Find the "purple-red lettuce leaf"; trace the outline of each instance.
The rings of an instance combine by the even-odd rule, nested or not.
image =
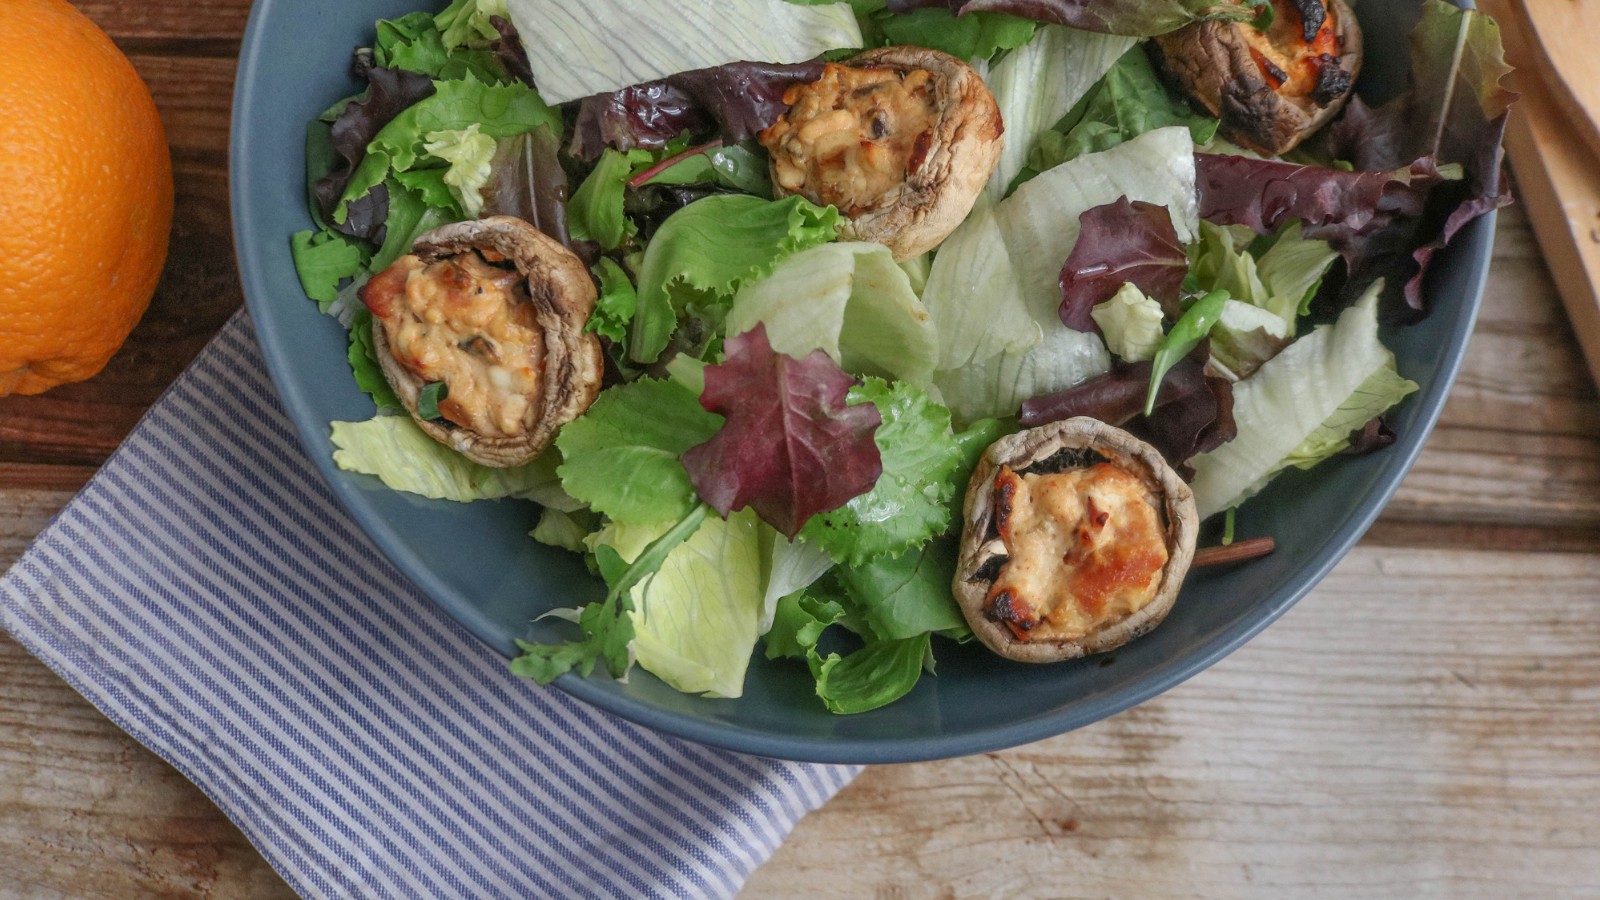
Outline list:
[[[822,75],[823,63],[811,62],[788,65],[754,62],[739,62],[717,67],[683,72],[661,80],[628,87],[614,93],[591,96],[580,102],[572,140],[572,154],[591,162],[608,146],[623,151],[639,148],[657,150],[686,131],[698,141],[719,138],[730,144],[746,140],[776,122],[789,108],[782,98],[790,84],[814,81]]]
[[[1237,436],[1233,412],[1232,382],[1206,373],[1209,344],[1203,340],[1196,350],[1172,368],[1163,379],[1153,415],[1142,415],[1152,373],[1151,362],[1117,363],[1111,371],[1067,390],[1027,400],[1022,406],[1018,421],[1024,427],[1031,427],[1085,415],[1122,428],[1152,445],[1186,478],[1193,475],[1188,463],[1196,455],[1213,450]]]
[[[489,50],[509,75],[531,87],[535,87],[531,66],[525,47],[514,25],[509,19],[498,16],[490,16],[489,21],[500,36],[489,45]]]
[[[1356,296],[1379,276],[1387,280],[1386,319],[1414,320],[1424,314],[1421,289],[1433,255],[1471,221],[1511,201],[1504,177],[1502,140],[1509,110],[1517,95],[1501,86],[1508,72],[1497,25],[1485,15],[1438,0],[1426,0],[1421,20],[1411,35],[1411,90],[1375,111],[1354,97],[1341,119],[1317,137],[1314,147],[1317,157],[1350,161],[1363,175],[1429,167],[1435,171],[1459,168],[1461,177],[1425,180],[1412,186],[1415,196],[1406,205],[1422,208],[1380,212],[1354,232],[1331,229],[1319,234],[1308,228],[1307,235],[1331,241],[1345,257],[1348,274],[1345,298]],[[1384,196],[1393,201],[1393,187]]]
[[[812,516],[836,508],[871,489],[882,473],[882,460],[873,436],[883,420],[871,401],[847,406],[847,394],[855,382],[820,349],[801,360],[773,352],[762,324],[726,342],[727,361],[706,368],[702,407],[727,419],[715,437],[685,452],[683,461],[699,497],[723,515],[749,506],[770,525],[792,539]]]
[[[381,193],[376,189],[348,205],[345,222],[337,223],[332,215],[356,168],[365,156],[369,145],[379,132],[404,110],[435,93],[436,89],[430,76],[398,69],[389,69],[357,64],[358,71],[366,77],[369,85],[365,94],[347,104],[331,125],[331,142],[342,161],[312,187],[324,218],[334,229],[355,238],[381,243],[383,226],[388,216],[386,191]]]
[[[1059,317],[1066,326],[1081,332],[1100,334],[1099,326],[1090,315],[1093,308],[1114,296],[1124,283],[1131,283],[1167,308],[1176,306],[1190,265],[1186,251],[1178,237],[1167,207],[1140,201],[1131,202],[1124,196],[1114,203],[1092,208],[1080,215],[1081,233],[1061,272],[1060,284],[1063,296]]]
[[[1350,436],[1350,446],[1341,452],[1343,456],[1361,456],[1392,445],[1398,437],[1381,415],[1372,419],[1359,431]]]
[[[573,240],[568,227],[567,212],[570,190],[566,173],[559,159],[561,138],[551,127],[541,125],[527,133],[500,140],[491,166],[489,179],[480,191],[484,200],[482,216],[508,215],[525,220],[553,239],[559,241],[591,265],[598,259],[598,246],[590,242]]]
[[[1095,32],[1141,37],[1163,34],[1203,19],[1254,20],[1261,14],[1262,0],[1086,0],[887,0],[887,9],[897,14],[921,8],[934,7],[947,9],[960,15],[982,12],[1006,13],[1040,22],[1063,25]]]
[[[1441,179],[1428,160],[1419,160],[1415,165],[1390,171],[1351,171],[1239,156],[1196,153],[1196,168],[1201,218],[1218,225],[1243,225],[1263,235],[1275,235],[1293,220],[1302,221],[1306,237],[1329,241],[1341,249],[1362,235],[1376,231],[1401,216],[1419,216],[1425,209],[1428,190]]]

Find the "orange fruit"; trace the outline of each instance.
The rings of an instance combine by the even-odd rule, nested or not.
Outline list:
[[[91,377],[115,354],[148,306],[165,261],[173,207],[171,162],[163,128],[148,88],[105,33],[64,0],[5,0],[0,18],[0,395],[39,393],[54,386]]]

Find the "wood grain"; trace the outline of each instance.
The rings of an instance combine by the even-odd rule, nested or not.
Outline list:
[[[0,810],[0,896],[13,897],[128,898],[285,898],[295,896],[237,829],[182,775],[123,733],[11,639],[0,632]],[[0,530],[0,554],[5,550],[4,530]]]
[[[1538,58],[1543,64],[1539,69],[1521,69],[1514,75],[1514,87],[1523,94],[1508,128],[1506,142],[1516,166],[1518,182],[1549,265],[1558,276],[1564,301],[1595,380],[1600,383],[1600,229],[1600,135],[1591,116],[1575,114],[1570,108],[1573,95],[1562,87],[1590,92],[1600,91],[1600,83],[1585,74],[1586,67],[1600,73],[1592,48],[1593,40],[1600,39],[1600,12],[1581,13],[1570,5],[1547,4],[1536,7],[1504,0],[1488,0],[1487,8],[1498,13],[1509,59],[1523,68]],[[1565,79],[1552,68],[1550,58],[1531,40],[1529,15],[1543,22],[1542,34],[1554,34],[1554,19],[1565,16],[1586,17],[1595,29],[1580,61],[1574,60]],[[1568,53],[1582,36],[1582,22],[1563,41]]]
[[[1115,897],[1578,897],[1600,891],[1600,715],[1600,557],[1362,549],[1289,614],[1233,657],[1155,701],[1077,732],[1016,750],[930,764],[873,768],[822,810],[812,815],[749,884],[745,897],[1020,898]],[[1530,572],[1541,573],[1537,597],[1526,592]]]
[[[1532,67],[1549,90],[1548,98],[1564,119],[1573,136],[1587,146],[1590,161],[1600,160],[1600,58],[1595,55],[1595,43],[1600,40],[1600,9],[1591,3],[1542,0],[1514,0],[1519,17],[1501,13],[1497,17],[1503,24],[1516,20],[1527,25],[1519,53],[1512,58],[1519,67]]]

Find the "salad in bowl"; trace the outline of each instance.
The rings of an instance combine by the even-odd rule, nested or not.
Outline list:
[[[753,665],[805,672],[817,708],[852,716],[894,705],[955,657],[965,669],[1102,656],[1159,628],[1197,571],[1270,553],[1272,534],[1244,541],[1256,496],[1285,471],[1333,471],[1396,440],[1389,420],[1418,388],[1390,342],[1427,315],[1429,264],[1474,220],[1507,202],[1498,143],[1511,97],[1493,21],[1439,0],[1426,0],[1412,39],[1410,89],[1378,104],[1355,94],[1371,43],[1343,0],[896,0],[625,3],[615,0],[458,0],[378,22],[350,62],[363,87],[310,122],[306,142],[308,226],[289,239],[302,287],[346,338],[348,363],[373,415],[330,424],[336,466],[436,502],[533,501],[542,509],[527,541],[575,554],[605,588],[593,602],[553,602],[510,666],[521,676],[626,679],[636,667],[685,694],[738,699]]]

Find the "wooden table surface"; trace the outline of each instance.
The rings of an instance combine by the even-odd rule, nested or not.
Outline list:
[[[750,883],[745,896],[932,897],[1600,896],[1600,469],[1600,406],[1521,211],[1504,214],[1485,306],[1462,376],[1420,461],[1370,536],[1311,596],[1239,653],[1163,697],[1086,729],[1015,750],[929,764],[874,768],[808,820]],[[172,146],[179,194],[170,265],[152,309],[122,354],[95,380],[41,397],[0,399],[0,569],[10,565],[241,301],[228,232],[226,155],[231,83],[249,0],[77,0],[132,57],[160,104]],[[242,836],[190,783],[116,728],[10,639],[0,633],[0,897],[282,897],[290,892]]]

